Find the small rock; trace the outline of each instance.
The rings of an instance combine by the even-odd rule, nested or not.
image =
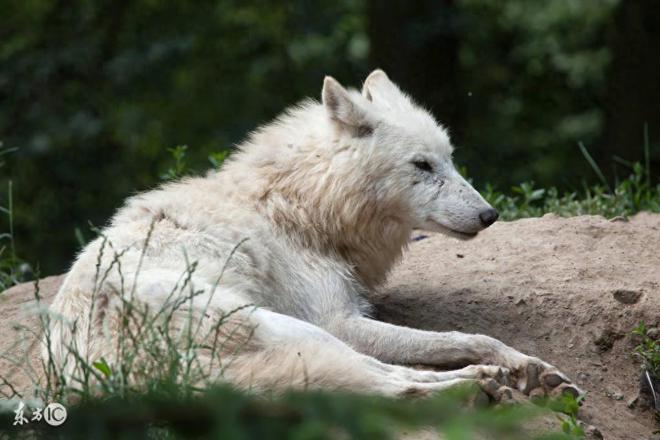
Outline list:
[[[601,353],[609,351],[614,346],[614,342],[624,337],[624,334],[621,333],[609,328],[605,328],[600,335],[593,342]]]
[[[639,399],[639,395],[636,396],[632,398],[627,401],[627,407],[632,409],[633,408],[636,406]]]
[[[515,303],[515,305],[525,305],[526,303],[526,301],[525,300],[521,298],[522,299],[517,300]]]
[[[642,295],[641,291],[628,290],[624,289],[618,289],[612,292],[614,299],[623,304],[633,304],[637,303],[640,299]]]
[[[592,439],[597,440],[603,439],[603,435],[602,434],[596,427],[592,425],[588,425],[585,429],[586,438],[588,439]]]
[[[615,400],[623,400],[624,396],[622,392],[617,388],[610,388],[612,389],[608,389],[605,393],[606,396],[611,398]]]

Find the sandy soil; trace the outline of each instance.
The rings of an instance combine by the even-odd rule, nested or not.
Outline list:
[[[564,219],[549,214],[542,218],[497,223],[474,239],[465,241],[432,234],[421,240],[413,242],[403,261],[394,271],[387,286],[373,298],[381,320],[431,330],[458,330],[491,335],[524,352],[538,356],[560,368],[589,394],[579,417],[599,429],[605,439],[655,439],[653,413],[639,400],[635,401],[639,387],[640,364],[630,356],[636,341],[629,333],[641,319],[653,326],[660,326],[660,215],[640,214],[627,221],[620,219],[609,221],[601,217],[587,216]],[[4,352],[17,338],[14,328],[17,322],[30,328],[38,328],[35,318],[25,311],[32,303],[32,285],[21,285],[0,295],[0,353]],[[21,389],[29,382],[23,372],[14,370],[6,359],[0,359],[0,371]],[[61,281],[61,277],[51,277],[41,281],[41,294],[48,303]],[[28,363],[38,366],[35,347],[28,342],[14,349],[17,356],[27,353]]]

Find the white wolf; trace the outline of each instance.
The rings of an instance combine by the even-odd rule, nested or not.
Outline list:
[[[406,95],[379,69],[367,77],[361,92],[346,89],[330,76],[324,79],[321,104],[309,99],[253,133],[221,167],[204,177],[188,178],[130,198],[98,239],[89,244],[77,258],[51,308],[65,319],[52,322],[50,346],[54,361],[70,375],[75,371],[66,347],[77,346],[84,359],[116,361],[114,346],[121,307],[117,297],[125,294],[125,285],[134,280],[129,300],[157,307],[169,301],[187,266],[194,262],[196,268],[188,277],[195,294],[186,313],[194,313],[208,327],[231,311],[241,349],[224,353],[223,379],[241,387],[264,389],[303,387],[350,390],[396,396],[426,394],[467,382],[478,383],[495,399],[510,391],[504,386],[511,383],[527,394],[580,392],[558,369],[488,336],[453,332],[437,333],[388,324],[370,318],[369,292],[382,283],[408,243],[414,228],[460,235],[475,234],[496,221],[498,214],[459,174],[452,163],[452,147],[446,130]],[[442,371],[419,371],[403,364],[420,364],[461,369]],[[101,254],[105,240],[114,250],[114,257]],[[97,285],[97,273],[104,273],[104,283]],[[76,332],[65,322],[76,322]]]

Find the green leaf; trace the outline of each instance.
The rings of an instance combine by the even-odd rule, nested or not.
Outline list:
[[[93,366],[97,369],[102,373],[103,373],[106,378],[110,378],[112,376],[112,372],[109,366],[104,358],[102,358],[101,361],[93,362]]]
[[[542,198],[545,193],[545,189],[536,189],[538,190],[534,190],[531,195],[530,200],[538,200]]]
[[[222,151],[214,152],[209,155],[208,159],[215,168],[219,168],[227,157],[229,156],[229,150],[224,150]]]

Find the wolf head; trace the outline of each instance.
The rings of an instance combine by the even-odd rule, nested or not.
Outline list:
[[[325,77],[322,94],[323,105],[336,130],[340,144],[342,139],[350,138],[352,144],[360,143],[367,154],[363,154],[365,171],[378,176],[378,194],[382,199],[395,198],[405,203],[409,223],[417,228],[462,237],[473,235],[494,223],[499,215],[468,182],[458,173],[452,161],[452,146],[446,130],[426,111],[417,105],[392,82],[382,70],[375,70],[367,78],[360,93],[354,90],[346,90],[332,77]],[[378,170],[369,170],[369,164],[378,164]]]

